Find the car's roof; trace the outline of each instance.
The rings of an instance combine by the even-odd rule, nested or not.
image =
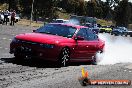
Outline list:
[[[78,25],[65,23],[49,23],[52,24],[57,24],[61,25],[74,27],[78,29],[83,28],[87,28],[89,27]]]

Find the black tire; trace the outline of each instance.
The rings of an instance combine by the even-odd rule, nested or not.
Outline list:
[[[93,65],[97,65],[97,62],[96,55],[91,57],[93,58],[92,59],[91,64]]]
[[[68,66],[69,65],[70,55],[70,50],[67,48],[63,48],[59,56],[58,63],[59,61],[59,66],[64,67]]]
[[[101,50],[97,52],[96,52],[94,56],[92,56],[91,64],[93,65],[97,65],[99,61],[98,59],[97,61],[97,58],[98,54],[102,54],[104,52]]]

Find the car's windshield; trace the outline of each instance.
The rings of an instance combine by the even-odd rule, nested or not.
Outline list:
[[[50,24],[46,25],[36,30],[35,32],[39,33],[43,33],[48,34],[61,36],[69,38],[71,38],[74,34],[76,30],[76,28],[70,26],[66,26],[58,24]]]

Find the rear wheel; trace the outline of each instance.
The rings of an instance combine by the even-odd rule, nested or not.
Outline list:
[[[67,48],[63,48],[60,54],[59,59],[59,66],[66,67],[64,66],[68,66],[70,58],[70,50]]]
[[[91,64],[93,65],[97,65],[97,62],[96,55],[91,57],[93,58],[92,59]]]
[[[93,65],[97,65],[99,61],[100,63],[101,60],[103,55],[103,51],[100,51],[96,52],[96,53],[93,57],[92,55],[92,59],[91,64]]]
[[[127,37],[127,34],[125,34],[125,37]]]

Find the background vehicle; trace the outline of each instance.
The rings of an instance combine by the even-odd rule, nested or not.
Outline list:
[[[113,34],[117,36],[119,35],[123,36],[123,35],[127,36],[127,30],[128,32],[127,28],[123,27],[117,27],[112,30],[111,35],[113,35]]]
[[[87,23],[86,22],[85,26],[90,28],[91,30],[97,34],[99,33],[99,28],[97,24]]]
[[[68,22],[68,20],[60,19],[53,19],[52,23],[64,23]]]
[[[65,66],[70,62],[90,62],[93,64],[97,64],[96,59],[96,54],[103,51],[104,43],[105,42],[100,39],[99,39],[97,35],[90,30],[86,30],[89,28],[82,26],[67,24],[60,24],[52,23],[45,25],[45,26],[38,29],[33,33],[29,33],[21,34],[17,35],[12,41],[10,45],[10,53],[15,55],[13,56],[15,56],[17,60],[21,60],[19,58],[23,59],[24,58],[33,58],[33,57],[51,61],[55,61],[59,63],[60,66]]]
[[[4,15],[2,14],[0,14],[0,24],[2,24],[4,20]]]
[[[15,18],[15,22],[16,22],[20,21],[20,17],[19,14],[16,14]],[[9,21],[11,21],[11,15],[8,16]]]
[[[126,36],[130,35],[128,36],[132,37],[132,31],[128,31],[124,32],[126,35]]]
[[[99,28],[100,32],[101,33],[105,32],[106,33],[110,33],[112,30],[113,29],[109,26],[102,26]]]

